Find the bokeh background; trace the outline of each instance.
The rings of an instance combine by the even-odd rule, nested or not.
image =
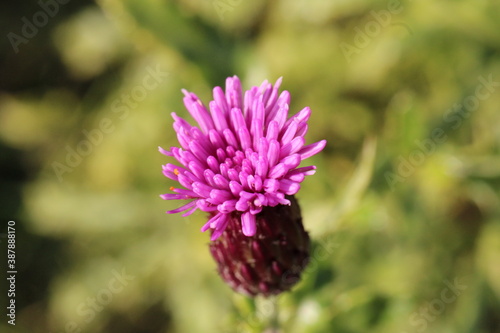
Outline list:
[[[1,40],[0,87],[0,135],[1,263],[5,272],[7,220],[15,220],[17,245],[16,326],[7,324],[5,278],[1,283],[1,332],[261,332],[273,302],[278,304],[282,332],[406,332],[475,333],[500,332],[500,2],[493,0],[288,1],[196,0],[102,0],[97,2],[73,0],[43,0],[26,2],[2,2],[0,13]],[[306,179],[298,195],[306,228],[314,239],[311,264],[294,290],[269,303],[234,294],[218,277],[207,249],[208,235],[198,232],[205,218],[200,212],[188,218],[163,213],[177,205],[158,198],[173,184],[161,174],[161,165],[170,161],[156,149],[176,145],[170,112],[189,117],[182,104],[181,87],[195,92],[208,104],[213,85],[223,86],[227,76],[237,74],[246,88],[284,76],[282,88],[292,92],[291,114],[309,105],[313,110],[307,141],[328,140],[326,150],[311,159],[318,167],[317,174]]]

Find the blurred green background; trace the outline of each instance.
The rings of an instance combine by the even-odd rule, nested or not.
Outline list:
[[[15,220],[17,246],[16,327],[9,325],[2,311],[1,332],[259,332],[272,304],[253,301],[232,292],[219,278],[207,249],[209,235],[198,232],[206,217],[200,212],[188,218],[163,213],[179,204],[158,198],[173,184],[161,174],[161,165],[171,161],[157,152],[157,146],[169,147],[176,144],[170,112],[189,117],[182,103],[181,87],[194,92],[208,105],[212,88],[234,73],[241,78],[245,89],[284,76],[282,87],[292,94],[291,114],[309,105],[313,111],[307,141],[329,140],[324,152],[310,159],[319,167],[316,175],[306,179],[298,195],[306,227],[314,240],[311,263],[299,285],[277,299],[282,332],[487,333],[500,331],[500,2],[493,0],[290,1],[194,0],[112,0],[92,1],[43,0],[1,4],[0,141],[1,256],[5,258],[7,221]],[[2,279],[2,310],[6,305],[6,279]]]

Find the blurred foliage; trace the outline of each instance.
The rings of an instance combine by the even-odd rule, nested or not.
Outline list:
[[[18,291],[16,327],[0,322],[1,332],[259,332],[271,309],[278,306],[282,332],[428,332],[479,333],[500,332],[500,113],[500,2],[492,0],[343,1],[139,0],[110,0],[58,2],[46,0],[58,11],[29,38],[22,34],[24,25],[44,10],[39,3],[6,3],[0,12],[2,32],[0,75],[0,169],[2,231],[10,219],[17,222]],[[319,171],[304,182],[299,196],[305,223],[314,240],[311,263],[295,290],[267,303],[236,295],[219,279],[207,249],[208,235],[198,232],[206,216],[200,213],[188,218],[163,213],[177,205],[157,198],[172,184],[161,175],[161,165],[168,161],[155,148],[176,145],[169,114],[174,111],[187,117],[179,90],[186,87],[208,103],[213,85],[224,85],[225,76],[239,74],[245,88],[284,76],[282,87],[292,93],[291,113],[309,105],[313,111],[307,141],[329,140],[324,152],[312,158]],[[13,46],[12,33],[27,41]]]

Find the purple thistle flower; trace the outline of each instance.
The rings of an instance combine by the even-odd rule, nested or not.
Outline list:
[[[177,165],[168,163],[163,166],[163,173],[167,177],[180,183],[181,187],[170,188],[174,193],[161,194],[161,198],[168,200],[190,200],[188,203],[166,213],[175,213],[184,212],[183,216],[188,216],[198,209],[210,213],[211,217],[201,230],[212,229],[212,242],[221,236],[234,213],[240,216],[242,233],[248,237],[256,235],[256,217],[264,208],[292,204],[287,197],[297,193],[305,176],[314,174],[316,166],[299,167],[300,163],[307,158],[320,152],[326,145],[326,139],[306,146],[304,137],[308,129],[307,123],[312,111],[306,107],[288,119],[290,96],[289,91],[277,92],[281,83],[281,78],[273,85],[264,80],[260,87],[254,86],[243,94],[240,81],[237,76],[227,78],[225,92],[219,87],[213,88],[213,98],[207,109],[195,94],[183,89],[185,106],[199,126],[193,126],[173,112],[174,126],[181,148],[172,146],[169,150],[159,149],[162,154],[173,157],[178,161]]]

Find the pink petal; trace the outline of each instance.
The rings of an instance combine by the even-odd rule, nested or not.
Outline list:
[[[255,215],[254,215],[249,212],[244,212],[241,217],[242,227],[243,234],[246,236],[254,236],[256,231],[256,220]]]
[[[196,205],[197,201],[198,200],[194,200],[176,209],[165,212],[168,214],[173,214],[181,212],[186,210]]]
[[[326,145],[326,140],[321,140],[321,141],[308,145],[302,148],[298,153],[301,155],[301,159],[303,160],[316,154],[320,152]]]

